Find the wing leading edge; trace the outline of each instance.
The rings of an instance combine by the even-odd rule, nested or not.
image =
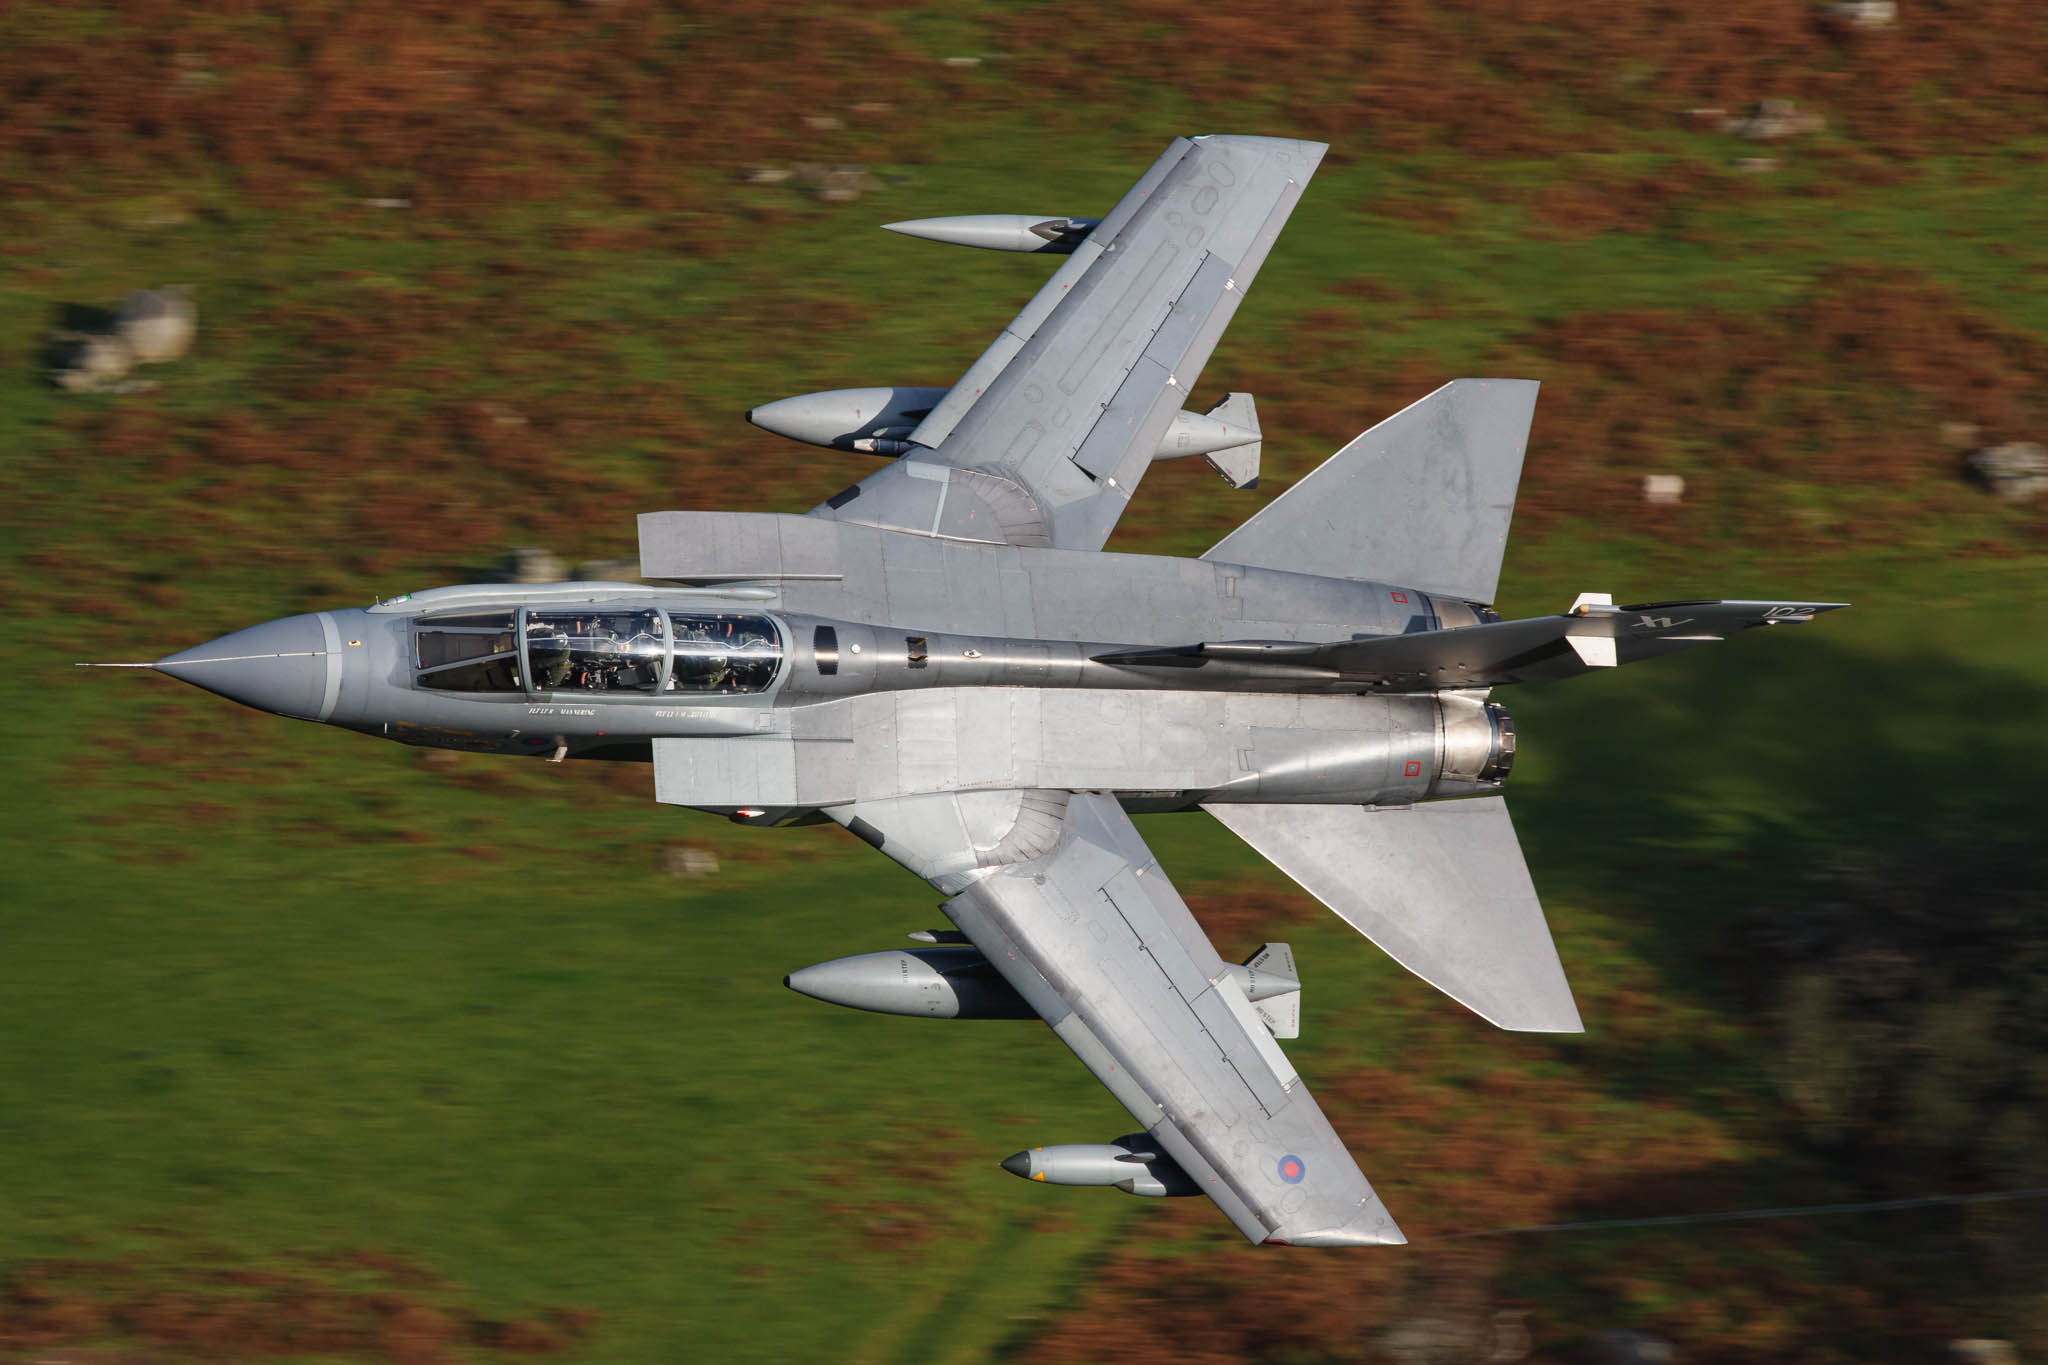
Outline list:
[[[1007,792],[915,797],[861,804],[844,817],[849,827],[953,897],[943,907],[960,929],[1249,1240],[1303,1245],[1396,1245],[1406,1240],[1122,809],[1106,794]]]
[[[910,436],[917,449],[812,510],[811,515],[919,533],[1093,550],[1103,545],[1324,153],[1325,144],[1273,138],[1216,136],[1175,140]]]

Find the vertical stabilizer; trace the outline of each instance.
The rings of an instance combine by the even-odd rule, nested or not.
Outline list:
[[[1475,602],[1493,602],[1539,384],[1527,379],[1456,379],[1362,434],[1207,552],[1204,559],[1282,570],[1397,584]]]

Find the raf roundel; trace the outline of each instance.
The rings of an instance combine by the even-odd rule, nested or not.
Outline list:
[[[1289,1184],[1299,1184],[1304,1178],[1306,1171],[1305,1164],[1300,1157],[1289,1153],[1280,1159],[1277,1169],[1280,1179]]]

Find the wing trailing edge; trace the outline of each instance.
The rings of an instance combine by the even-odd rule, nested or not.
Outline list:
[[[1498,796],[1404,807],[1210,804],[1205,809],[1404,967],[1496,1025],[1517,1032],[1581,1032],[1583,1027],[1504,803]]]

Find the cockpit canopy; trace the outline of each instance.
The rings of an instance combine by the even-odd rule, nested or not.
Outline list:
[[[770,687],[779,672],[783,651],[778,629],[768,617],[746,612],[671,612],[658,608],[585,606],[566,608],[522,608],[423,618],[415,626],[417,681],[421,687],[455,692],[514,693],[582,692],[653,696],[682,693],[755,693]]]

